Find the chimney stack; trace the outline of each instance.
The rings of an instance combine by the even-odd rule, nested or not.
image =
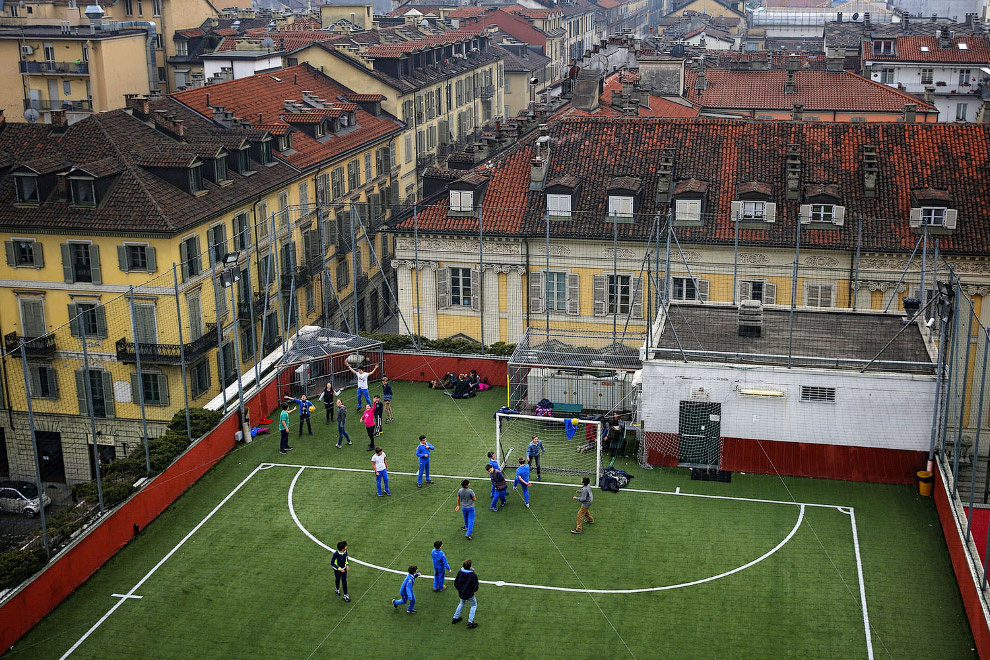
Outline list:
[[[658,168],[658,180],[656,198],[656,203],[665,203],[670,201],[673,184],[674,150],[669,148],[661,150]]]
[[[870,12],[864,12],[864,32],[869,33],[872,29]]]
[[[803,121],[803,112],[804,104],[800,103],[795,103],[792,108],[791,119],[794,121]]]
[[[788,152],[786,164],[786,199],[791,200],[800,200],[801,161],[797,144],[790,144],[788,147]]]
[[[702,66],[698,71],[697,78],[694,87],[699,93],[707,88],[707,81],[704,67]]]
[[[912,103],[908,103],[904,105],[903,119],[905,123],[915,123],[916,119],[917,109],[917,104]]]
[[[843,13],[841,12],[837,12],[836,21],[836,22],[841,23],[843,22]]]
[[[131,110],[133,115],[146,120],[150,114],[150,100],[146,97],[136,94],[125,94],[125,107]]]
[[[973,20],[975,16],[975,14],[971,13],[966,13],[965,18],[965,24],[968,28],[972,28],[973,24]]]
[[[952,34],[948,27],[949,26],[943,26],[939,31],[939,44],[940,48],[945,49],[951,48],[953,43]]]
[[[876,194],[878,167],[878,162],[875,145],[868,144],[863,146],[864,198],[874,198]]]
[[[924,89],[924,99],[926,103],[933,104],[934,100],[935,86],[931,85],[926,85]]]
[[[54,109],[50,111],[50,122],[55,132],[63,132],[67,129],[68,124],[65,110],[61,109]]]
[[[785,93],[792,94],[796,92],[796,88],[794,74],[794,70],[789,70],[786,72],[787,78],[785,84]]]

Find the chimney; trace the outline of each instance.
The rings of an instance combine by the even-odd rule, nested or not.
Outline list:
[[[658,169],[658,179],[656,197],[656,203],[662,203],[669,202],[673,185],[674,157],[674,153],[673,149],[663,149],[660,154]]]
[[[868,144],[863,146],[863,156],[864,198],[874,198],[876,194],[878,167],[878,162],[875,145]]]
[[[794,121],[803,121],[803,112],[804,104],[800,103],[795,103],[792,108],[791,119]]]
[[[694,87],[699,93],[707,88],[707,81],[704,67],[700,67],[698,71],[696,81]]]
[[[945,49],[951,48],[953,44],[953,40],[951,31],[949,30],[948,26],[943,26],[939,31],[939,44],[940,48]]]
[[[787,78],[785,84],[785,93],[792,94],[796,92],[796,88],[794,76],[794,71],[789,70],[786,72]]]
[[[50,122],[54,132],[60,133],[66,131],[68,124],[65,110],[59,109],[54,109],[50,111]]]
[[[926,85],[924,89],[924,99],[926,103],[933,104],[934,100],[935,86],[931,85]]]
[[[788,152],[786,164],[786,199],[791,200],[800,200],[801,161],[797,145],[791,143],[788,147]]]
[[[903,119],[904,123],[915,123],[916,119],[917,109],[917,104],[912,103],[908,103],[904,105]]]
[[[864,12],[864,32],[869,33],[872,29],[870,12]]]
[[[760,337],[762,334],[763,316],[763,309],[762,302],[758,300],[744,300],[739,303],[738,310],[738,336],[743,337]]]
[[[550,147],[551,138],[549,136],[549,127],[545,124],[539,124],[540,137],[536,139],[535,148],[535,153],[531,161],[530,190],[543,190],[545,180],[549,169]]]
[[[133,115],[146,120],[150,114],[150,100],[146,97],[136,94],[125,94],[125,107],[131,110]]]
[[[836,18],[836,22],[838,23],[842,23],[843,21],[843,13],[841,12],[837,12]]]
[[[973,21],[975,14],[971,13],[966,13],[965,18],[965,24],[968,28],[972,28],[973,24]]]
[[[156,110],[154,113],[154,121],[156,128],[180,141],[184,141],[184,129],[183,120],[176,119],[173,115],[163,110]]]

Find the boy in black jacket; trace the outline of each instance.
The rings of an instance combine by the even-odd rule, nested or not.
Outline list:
[[[469,559],[463,562],[463,567],[458,573],[454,581],[454,586],[458,593],[460,601],[456,609],[451,624],[455,624],[462,620],[461,613],[466,602],[471,606],[469,610],[467,628],[475,628],[479,625],[473,621],[477,607],[477,601],[475,595],[479,587],[479,581],[472,569],[472,561]]]

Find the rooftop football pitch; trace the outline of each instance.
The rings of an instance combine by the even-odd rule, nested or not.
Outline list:
[[[636,476],[620,494],[595,490],[594,523],[574,536],[576,477],[546,472],[530,491],[531,508],[510,488],[508,504],[498,512],[489,511],[485,453],[494,448],[494,412],[501,403],[499,389],[459,402],[414,383],[395,383],[394,421],[377,440],[388,456],[392,496],[378,497],[364,430],[355,416],[351,390],[348,429],[354,444],[336,450],[336,424],[324,425],[321,409],[314,418],[314,436],[291,434],[292,453],[280,455],[274,433],[238,447],[7,653],[3,658],[448,658],[534,655],[540,658],[974,658],[976,654],[932,501],[911,487],[740,474],[727,483],[692,481],[684,469],[644,469],[621,457],[615,464]],[[450,623],[458,600],[451,579],[469,557],[481,581],[475,629]],[[473,539],[465,539],[454,493],[466,477],[479,497]],[[335,595],[330,553],[341,539],[349,543],[349,603]],[[416,614],[390,606],[408,567],[418,565]],[[432,484],[416,488],[416,445],[421,432],[434,444]],[[452,569],[444,592],[432,592],[430,551],[440,539]]]

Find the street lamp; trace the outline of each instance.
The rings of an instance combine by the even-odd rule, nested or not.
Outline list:
[[[239,257],[239,251],[225,253],[221,261],[223,268],[219,278],[220,284],[229,290],[231,308],[234,327],[233,333],[234,337],[234,347],[235,357],[233,361],[236,374],[238,397],[238,406],[242,431],[245,442],[250,441],[250,430],[247,425],[244,407],[244,397],[239,358],[240,354],[239,339],[239,312],[235,306],[234,289],[234,284],[240,281],[240,273],[236,267]],[[224,382],[223,387],[227,387]]]

